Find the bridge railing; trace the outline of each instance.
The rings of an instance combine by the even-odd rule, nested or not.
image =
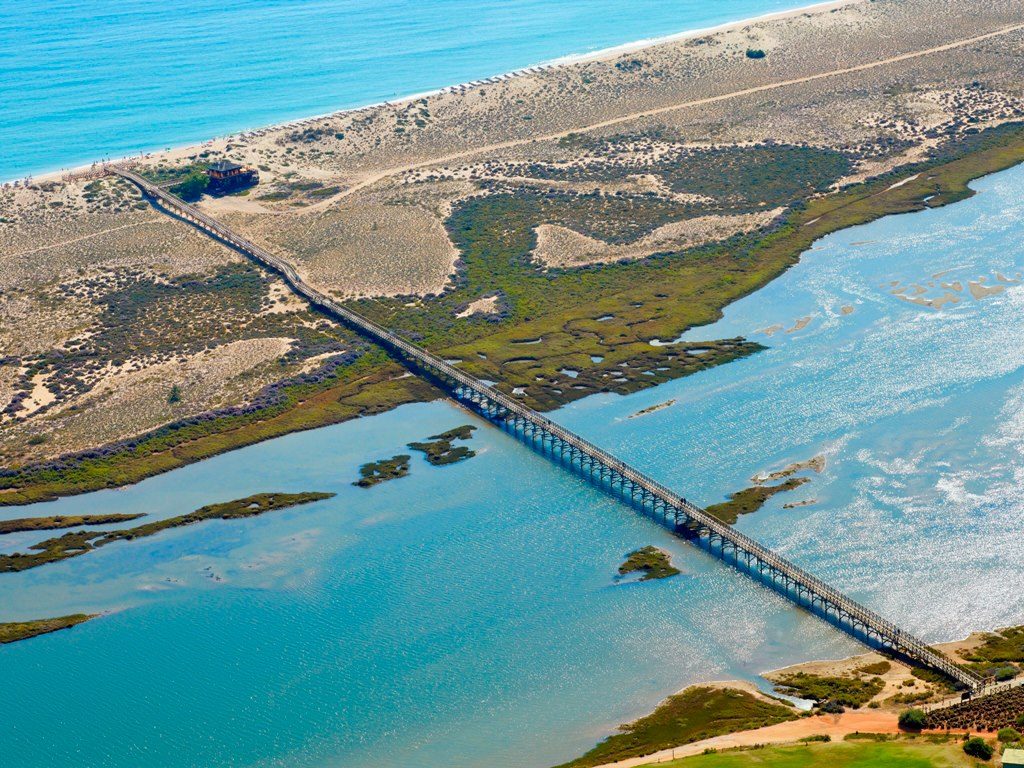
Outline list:
[[[974,689],[981,685],[981,678],[930,648],[927,644],[748,536],[716,518],[649,476],[520,402],[458,369],[424,349],[411,343],[374,321],[345,307],[327,295],[309,286],[290,264],[235,233],[214,219],[128,169],[114,167],[114,172],[130,181],[171,209],[204,227],[226,242],[247,253],[285,278],[292,288],[314,304],[335,315],[393,349],[400,351],[437,375],[463,386],[498,405],[507,412],[528,421],[602,464],[677,510],[700,527],[739,548],[793,582],[802,586],[875,633],[882,641]]]

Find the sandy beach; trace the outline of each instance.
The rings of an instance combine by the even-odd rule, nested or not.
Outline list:
[[[41,171],[27,176],[2,180],[0,185],[32,179],[43,182],[59,180],[65,176],[87,174],[106,163],[120,163],[146,160],[158,157],[171,162],[177,162],[205,149],[221,149],[233,141],[245,140],[268,131],[284,130],[308,125],[319,121],[361,113],[384,107],[398,107],[445,93],[460,93],[482,84],[492,84],[513,78],[526,76],[553,68],[595,61],[604,61],[648,48],[742,28],[751,24],[785,19],[809,13],[820,13],[867,1],[865,0],[828,0],[797,7],[789,10],[773,12],[712,26],[681,31],[673,34],[633,41],[586,53],[572,54],[479,79],[414,93],[394,99],[360,105],[264,125],[243,128],[222,136],[214,136],[202,142],[177,145],[165,149],[153,148],[140,154],[98,160],[72,167]]]

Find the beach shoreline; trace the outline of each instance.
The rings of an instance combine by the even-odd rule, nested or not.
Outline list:
[[[50,182],[59,181],[66,176],[88,173],[105,164],[114,164],[148,159],[158,156],[175,162],[199,150],[220,148],[234,140],[243,140],[249,135],[304,126],[320,121],[339,118],[386,107],[399,107],[421,99],[496,83],[553,69],[584,63],[611,59],[630,53],[737,29],[753,24],[783,20],[807,14],[822,13],[863,3],[867,0],[823,0],[787,10],[771,12],[711,26],[691,29],[665,35],[637,40],[584,53],[572,53],[483,78],[417,92],[396,98],[350,107],[343,107],[327,112],[238,129],[226,134],[213,136],[201,141],[172,145],[168,148],[155,148],[136,154],[43,171],[13,178],[0,179],[0,186],[30,182]]]

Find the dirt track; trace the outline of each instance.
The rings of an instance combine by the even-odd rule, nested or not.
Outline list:
[[[330,198],[305,209],[312,210],[327,208],[334,202],[371,186],[384,179],[419,169],[460,160],[489,152],[523,146],[534,142],[555,141],[571,134],[586,133],[622,124],[638,119],[653,117],[679,110],[707,105],[792,86],[882,67],[975,44],[985,40],[1009,34],[1024,29],[1024,24],[1015,24],[998,30],[945,44],[863,64],[738,90],[723,94],[678,103],[649,110],[635,112],[584,126],[529,138],[511,140],[473,148],[424,161],[390,168],[371,174],[362,181]]]

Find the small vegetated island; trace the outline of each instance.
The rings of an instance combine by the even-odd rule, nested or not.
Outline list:
[[[474,451],[466,446],[453,446],[453,441],[457,440],[464,441],[472,438],[472,433],[477,427],[469,425],[463,425],[438,435],[430,436],[429,441],[408,443],[409,448],[423,452],[428,462],[435,466],[440,466],[455,463],[472,457],[476,455]]]
[[[629,418],[636,418],[651,414],[661,410],[663,410],[672,406],[676,403],[676,399],[671,399],[665,402],[647,407],[631,415]]]
[[[666,578],[680,574],[680,570],[672,566],[669,554],[656,547],[648,545],[629,554],[626,559],[618,569],[618,573],[622,576],[639,572],[643,574],[638,581],[645,581]]]
[[[0,554],[0,573],[17,572],[82,555],[93,550],[116,541],[144,538],[168,529],[186,526],[213,519],[227,520],[246,518],[298,505],[334,497],[333,493],[305,492],[301,493],[262,493],[227,502],[208,505],[187,514],[155,521],[131,528],[102,531],[74,531],[41,542],[30,547],[31,552],[25,553]]]
[[[367,463],[360,467],[360,478],[352,484],[362,488],[370,488],[383,482],[404,477],[409,474],[409,464],[411,456],[404,454],[400,454],[387,459],[383,459]]]
[[[433,466],[442,466],[459,462],[473,457],[476,452],[465,446],[455,446],[452,442],[470,440],[476,427],[471,425],[462,425],[422,441],[409,443],[407,447],[424,453],[427,461]],[[369,488],[387,481],[407,476],[410,471],[410,455],[400,454],[387,459],[382,459],[364,464],[360,469],[360,478],[353,483],[358,487]]]
[[[808,478],[791,478],[782,483],[770,486],[756,485],[729,495],[728,501],[708,506],[705,511],[722,521],[731,525],[737,522],[739,516],[756,512],[774,495],[795,489],[808,482]]]
[[[116,523],[127,522],[145,516],[141,513],[133,514],[113,514],[105,514],[54,516],[27,518],[22,518],[0,521],[0,535],[19,532],[60,529],[81,526],[107,525]]]

